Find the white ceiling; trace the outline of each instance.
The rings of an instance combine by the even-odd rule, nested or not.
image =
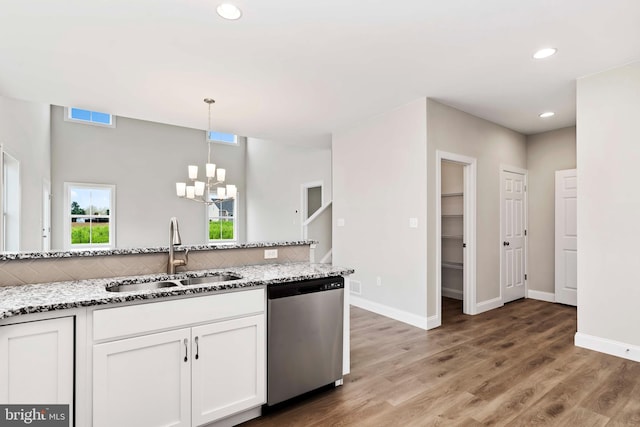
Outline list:
[[[397,1],[361,0],[230,0],[244,11],[239,21],[225,21],[214,13],[219,0],[0,0],[0,95],[65,106],[72,105],[134,118],[204,129],[208,126],[204,97],[215,97],[214,128],[244,135],[309,144],[328,142],[332,132],[421,97],[429,97],[528,135],[575,124],[575,78],[640,60],[640,0],[411,0]],[[558,47],[558,55],[538,62],[530,57],[536,49],[548,46]],[[537,114],[548,109],[557,112],[554,118],[543,120]]]

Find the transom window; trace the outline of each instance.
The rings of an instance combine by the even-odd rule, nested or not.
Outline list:
[[[95,184],[65,183],[65,236],[65,242],[68,249],[103,249],[115,247],[115,185]]]
[[[115,127],[115,116],[106,113],[88,110],[73,107],[65,108],[65,120],[74,122],[110,127]]]
[[[208,238],[210,243],[232,242],[237,240],[237,225],[236,221],[237,203],[237,199],[229,199],[227,200],[220,200],[208,207]],[[211,200],[217,201],[217,195],[211,194]]]
[[[214,131],[209,131],[207,135],[208,142],[209,141],[222,143],[229,144],[237,144],[237,135],[233,134]]]

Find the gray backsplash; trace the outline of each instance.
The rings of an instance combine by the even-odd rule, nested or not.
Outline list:
[[[0,261],[0,286],[4,286],[64,281],[161,273],[166,272],[168,253],[149,253],[143,254],[109,255],[84,257],[19,259]],[[310,244],[297,245],[275,246],[269,248],[278,249],[278,258],[265,260],[263,247],[202,250],[190,252],[188,266],[177,268],[177,272],[250,265],[310,261]],[[176,257],[184,258],[184,252],[177,252]]]

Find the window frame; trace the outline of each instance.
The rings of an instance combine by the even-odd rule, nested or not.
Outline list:
[[[239,145],[238,139],[238,135],[225,132],[215,131],[210,130],[206,132],[206,136],[207,142],[211,142],[226,145],[232,146],[236,146]],[[233,135],[234,139],[233,142],[225,141],[211,138],[211,133],[214,132],[225,134],[228,135]]]
[[[205,205],[205,213],[206,211],[205,220],[206,220],[205,227],[205,234],[206,240],[209,245],[214,245],[236,243],[238,242],[238,207],[239,203],[237,195],[233,200],[234,204],[234,216],[220,216],[215,217],[209,215],[209,211],[210,207],[207,205]],[[221,220],[226,219],[231,219],[233,222],[233,239],[210,239],[209,234],[209,224],[212,218],[217,218]],[[217,195],[214,193],[210,194],[210,198]]]
[[[112,114],[97,111],[89,110],[83,108],[75,107],[64,107],[64,121],[89,125],[97,126],[101,127],[114,128],[116,127],[116,116]],[[89,120],[76,119],[71,117],[71,113],[72,109],[76,109],[103,114],[108,114],[111,119],[111,124],[106,124]]]
[[[110,184],[80,183],[76,182],[64,182],[64,202],[63,223],[64,236],[63,240],[65,249],[73,251],[80,250],[91,250],[114,249],[116,245],[116,185]],[[73,216],[70,209],[72,201],[71,192],[74,188],[87,189],[93,189],[110,190],[109,228],[109,243],[72,244],[71,240],[71,226]],[[97,217],[97,215],[79,215],[83,217]]]

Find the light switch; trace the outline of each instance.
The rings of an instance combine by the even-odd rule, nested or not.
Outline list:
[[[343,218],[339,218],[337,221],[337,226],[340,227],[344,227],[345,225],[345,219]]]
[[[409,218],[409,228],[418,228],[418,218]]]

